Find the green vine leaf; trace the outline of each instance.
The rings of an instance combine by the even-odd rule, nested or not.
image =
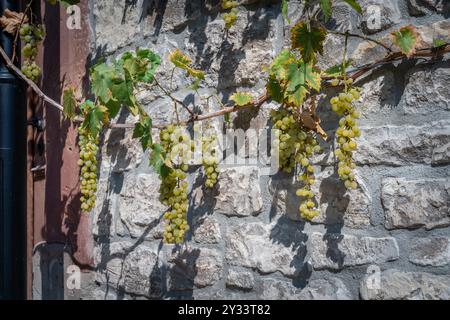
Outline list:
[[[94,94],[99,98],[105,103],[108,103],[112,98],[113,100],[113,95],[110,89],[112,86],[112,79],[117,76],[113,67],[109,66],[105,63],[101,63],[91,68],[91,86]]]
[[[439,38],[433,38],[433,47],[436,48],[444,46],[446,43],[447,42],[443,39]]]
[[[304,86],[306,85],[316,90],[316,91],[320,91],[321,83],[321,78],[320,73],[316,72],[314,65],[310,62],[306,64],[304,61],[300,61],[298,65],[294,63],[289,65],[288,69],[287,80],[288,78],[287,86],[287,90],[291,92],[297,90],[298,86]]]
[[[73,88],[69,88],[63,91],[63,113],[67,118],[72,119],[75,117],[75,111],[77,103],[74,94],[74,90]]]
[[[148,60],[148,61],[150,65],[147,65],[147,68],[144,77],[141,79],[143,82],[150,83],[152,82],[157,69],[161,63],[161,57],[157,54],[148,49],[138,49],[137,52],[137,57]]]
[[[152,119],[148,117],[144,117],[141,121],[136,123],[135,126],[133,133],[133,138],[136,139],[138,138],[141,144],[144,151],[146,151],[153,143],[151,132],[152,126]]]
[[[320,0],[320,6],[324,14],[325,20],[326,21],[328,21],[332,14],[332,0]]]
[[[288,17],[288,0],[282,0],[282,7],[281,5],[282,10],[282,14],[284,18],[289,22],[287,23],[290,23],[290,19]]]
[[[203,71],[192,68],[192,60],[178,49],[177,49],[172,53],[170,54],[169,59],[175,66],[186,71],[188,74],[195,78],[200,79],[204,79],[205,75]]]
[[[81,111],[83,112],[84,118],[82,125],[83,128],[89,131],[92,136],[97,136],[103,125],[104,119],[107,117],[106,112],[106,108],[100,105],[95,105],[92,101],[88,100],[80,106]]]
[[[289,104],[292,104],[298,107],[302,105],[305,99],[308,92],[307,88],[304,86],[299,86],[293,93],[288,95],[287,98],[287,100]]]
[[[362,9],[358,2],[355,0],[343,0],[348,4],[357,12],[361,14],[362,13]]]
[[[251,93],[245,92],[235,92],[230,98],[230,100],[234,101],[237,106],[245,106],[249,104],[253,101],[253,95],[252,97]]]
[[[312,24],[308,25],[305,21],[301,21],[292,28],[291,33],[291,43],[292,49],[299,49],[302,55],[304,61],[308,62],[315,59],[316,54],[323,54],[323,43],[326,37],[327,32],[323,27],[317,24]]]
[[[289,50],[286,49],[281,51],[273,61],[270,67],[270,75],[275,78],[279,80],[285,80],[286,78],[286,69],[289,64],[295,61],[295,57],[293,55]]]
[[[283,99],[283,91],[279,82],[275,79],[271,77],[270,77],[266,87],[268,92],[268,93],[272,99],[273,100],[277,102],[281,103]]]
[[[410,25],[401,28],[397,31],[392,33],[393,38],[393,42],[400,48],[401,52],[407,56],[407,57],[411,57],[416,51],[416,47],[419,41],[418,41],[420,36],[417,32],[414,26]]]
[[[163,150],[160,144],[153,144],[152,147],[152,151],[150,157],[150,165],[152,166],[156,173],[158,173],[162,178],[166,177],[169,173],[170,172],[170,168],[166,166],[163,155]]]

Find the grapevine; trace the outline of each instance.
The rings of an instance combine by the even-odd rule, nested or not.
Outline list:
[[[331,16],[335,1],[319,1],[317,6],[306,0],[303,9],[303,18],[295,22],[291,29],[291,47],[282,49],[266,69],[267,73],[266,92],[256,99],[251,92],[235,92],[219,111],[206,114],[197,113],[182,101],[177,99],[172,91],[172,77],[166,86],[156,78],[156,72],[161,62],[161,57],[150,49],[138,48],[134,51],[125,52],[121,57],[98,63],[90,68],[90,77],[93,100],[75,99],[73,88],[65,88],[62,105],[45,95],[36,84],[41,73],[36,61],[39,43],[45,38],[44,26],[31,23],[32,14],[9,13],[0,18],[0,26],[13,35],[19,35],[23,43],[22,53],[24,60],[21,70],[16,67],[1,47],[0,54],[10,68],[33,89],[42,100],[64,112],[65,116],[77,122],[79,126],[81,208],[83,212],[90,212],[95,204],[97,185],[97,157],[100,132],[105,128],[134,128],[133,136],[141,142],[143,150],[150,149],[150,163],[161,179],[160,199],[169,209],[162,214],[165,221],[164,239],[166,243],[182,243],[189,228],[187,220],[189,186],[187,177],[194,144],[185,127],[193,122],[206,120],[249,108],[260,107],[268,100],[278,103],[278,108],[270,113],[277,138],[273,141],[273,152],[279,151],[279,166],[282,171],[296,174],[296,179],[303,185],[295,192],[301,199],[299,210],[302,218],[310,220],[319,214],[312,187],[315,182],[313,156],[321,151],[318,142],[319,138],[327,139],[327,135],[321,127],[315,104],[315,97],[330,85],[344,89],[330,100],[332,110],[340,116],[336,137],[338,147],[335,153],[337,160],[337,172],[347,189],[357,189],[358,185],[356,181],[354,155],[357,150],[357,138],[362,134],[358,126],[359,113],[354,104],[360,97],[361,90],[352,83],[366,73],[383,65],[413,57],[434,57],[450,52],[450,44],[436,41],[433,48],[420,48],[420,36],[413,26],[405,26],[392,33],[390,43],[355,34],[326,29],[326,23]],[[173,101],[176,122],[155,124],[138,101],[136,93],[143,89],[157,89]],[[348,37],[356,37],[383,47],[387,54],[383,59],[352,69],[349,61],[345,61]],[[217,136],[207,124],[201,139],[202,165],[206,179],[205,186],[212,189],[218,181],[219,170],[218,165]],[[324,43],[328,34],[345,36],[344,61],[324,71],[318,68],[318,57],[324,53]],[[173,65],[172,76],[177,68],[194,81],[189,88],[197,91],[205,77],[205,72],[196,68],[193,61],[178,48],[168,55],[168,59]],[[231,28],[237,20],[238,6],[246,5],[239,1],[224,0],[220,2],[226,29]],[[110,123],[124,108],[139,121],[132,124]],[[290,2],[282,0],[280,8],[283,15],[287,20]],[[358,14],[363,11],[356,0],[341,0],[349,4]],[[79,3],[79,0],[48,0],[52,4],[61,3],[66,6]],[[189,115],[189,119],[180,119],[178,111],[181,106]],[[160,129],[158,142],[153,140],[152,129]]]
[[[45,37],[45,31],[43,25],[34,25],[28,23],[21,25],[20,32],[20,37],[24,44],[22,50],[22,54],[24,58],[22,68],[22,72],[32,81],[36,82],[41,74],[41,69],[36,63],[36,59],[38,52],[38,45],[42,42]]]
[[[218,176],[220,172],[218,165],[219,159],[218,159],[217,136],[215,132],[212,127],[208,125],[206,129],[201,135],[202,161],[203,169],[205,174],[207,178],[205,184],[206,188],[213,188],[217,182]],[[198,133],[200,130],[200,126],[196,125],[194,128]]]
[[[298,167],[299,171],[297,180],[303,182],[303,187],[296,192],[297,196],[302,197],[302,201],[299,209],[301,217],[310,220],[318,215],[316,204],[313,200],[315,194],[310,190],[315,181],[314,176],[314,168],[311,162],[311,158],[314,153],[320,152],[320,147],[312,131],[306,130],[298,125],[293,114],[285,109],[272,110],[271,118],[274,125],[276,138],[273,142],[274,151],[279,153],[279,168],[285,172],[290,173]]]
[[[79,136],[80,158],[77,164],[81,167],[80,180],[82,197],[81,198],[81,209],[85,212],[89,212],[94,207],[96,198],[95,193],[97,189],[97,161],[96,156],[98,149],[99,138],[98,134],[94,137],[83,127],[78,127]]]
[[[175,243],[178,244],[183,242],[185,234],[189,229],[187,221],[188,201],[188,185],[186,172],[189,168],[188,164],[192,155],[192,141],[188,133],[184,131],[181,127],[170,126],[160,131],[161,146],[165,155],[168,156],[171,162],[167,172],[163,175],[162,182],[160,188],[160,201],[165,205],[169,207],[168,211],[163,215],[166,222],[164,230],[164,242],[171,244]]]
[[[97,155],[99,148],[98,146],[99,142],[99,123],[97,127],[88,126],[89,122],[85,122],[82,126],[78,127],[79,139],[78,143],[80,150],[78,164],[80,167],[80,187],[82,196],[81,197],[81,208],[83,212],[90,212],[95,205],[97,186],[97,178],[98,174],[97,169]],[[87,116],[91,114],[95,111],[95,107],[93,103],[87,102],[80,106],[80,109],[83,114]]]
[[[341,117],[339,121],[339,126],[336,132],[337,141],[339,148],[334,152],[338,160],[338,175],[344,182],[347,189],[357,189],[357,183],[355,179],[355,173],[352,171],[356,168],[356,164],[353,161],[353,154],[357,148],[357,143],[354,138],[359,137],[361,133],[359,128],[357,125],[357,120],[360,116],[360,112],[354,108],[356,107],[352,103],[360,98],[360,89],[351,87],[352,79],[344,80],[345,84],[345,90],[336,97],[333,97],[330,102],[333,110]]]

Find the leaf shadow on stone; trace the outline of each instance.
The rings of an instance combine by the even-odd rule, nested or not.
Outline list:
[[[192,249],[184,248],[181,246],[175,246],[172,251],[172,258],[168,259],[171,265],[168,270],[169,278],[169,284],[166,296],[171,299],[188,300],[193,299],[194,281],[198,273],[196,265],[197,260],[200,254],[200,249],[196,248]]]
[[[191,226],[191,230],[187,233],[186,238],[187,241],[192,240],[194,234],[196,230],[205,220],[209,216],[213,215],[217,200],[216,198],[218,194],[220,181],[211,189],[205,187],[206,176],[204,175],[202,170],[202,174],[198,175],[193,183],[192,189],[190,193],[189,198],[191,202],[189,206],[187,217],[189,226]],[[200,199],[196,198],[200,196]]]
[[[218,14],[221,2],[221,0],[196,0],[192,1],[187,1],[185,8],[185,16],[190,16],[196,12],[202,13],[193,21],[189,21],[187,24],[187,28],[189,33],[189,42],[195,46],[196,51],[195,60],[195,64],[199,66],[202,70],[208,71],[215,57],[215,48],[209,47],[205,48],[208,38],[206,33],[206,29],[209,21],[216,18]],[[180,32],[185,29],[185,25],[181,30],[175,30],[176,32]]]
[[[333,175],[322,180],[319,190],[321,195],[320,202],[322,204],[327,204],[327,208],[325,211],[325,218],[324,222],[326,231],[323,238],[327,246],[326,256],[338,265],[340,269],[343,265],[345,256],[345,253],[339,249],[339,243],[344,239],[341,231],[344,225],[344,215],[347,209],[350,200],[348,196],[345,195],[346,189],[342,181],[340,181],[336,171]]]
[[[271,231],[270,235],[270,239],[274,242],[290,248],[296,252],[291,262],[290,266],[296,269],[292,278],[292,284],[298,288],[304,288],[307,284],[312,272],[310,265],[305,260],[307,253],[307,248],[306,244],[308,237],[304,231],[305,221],[299,217],[298,208],[300,204],[300,199],[291,191],[296,188],[292,184],[293,174],[279,173],[272,177],[269,188],[271,189],[272,197],[271,205],[269,213],[269,218],[272,222],[276,218],[276,222]],[[290,212],[292,208],[297,208],[294,212]],[[279,211],[284,210],[285,212],[280,215]]]
[[[111,162],[114,163],[113,172],[122,172],[128,167],[132,160],[132,158],[127,156],[128,155],[129,147],[128,145],[119,143],[126,137],[126,129],[118,129],[116,128],[111,130],[106,148],[106,152]],[[122,108],[119,115],[117,119],[117,123],[125,123],[129,115],[129,110]]]
[[[248,11],[247,14],[247,24],[242,32],[243,34],[242,45],[246,45],[248,42],[267,39],[268,36],[271,29],[270,26],[270,22],[276,19],[279,14],[281,14],[281,6],[280,1],[276,0],[267,0],[263,1],[259,1],[252,4],[245,6],[254,12]],[[277,8],[274,10],[270,10],[275,6]]]
[[[139,18],[139,22],[142,22],[147,16],[151,16],[155,15],[153,23],[154,31],[153,36],[157,37],[160,33],[162,26],[165,12],[168,4],[168,0],[143,0],[141,8],[141,14]],[[126,0],[121,23],[124,24],[127,18],[127,13],[129,9],[137,6],[139,0]]]

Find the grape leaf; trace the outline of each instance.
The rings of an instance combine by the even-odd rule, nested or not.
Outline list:
[[[286,78],[286,69],[289,64],[294,61],[294,58],[292,54],[289,50],[285,49],[280,52],[275,58],[272,63],[270,67],[270,75],[274,77],[279,80],[285,80]]]
[[[326,37],[327,32],[324,28],[317,24],[310,24],[310,27],[305,21],[301,21],[292,28],[291,33],[291,45],[293,49],[299,49],[302,55],[304,61],[308,62],[314,59],[317,54],[323,54],[323,43]]]
[[[235,92],[230,98],[230,100],[234,101],[237,106],[244,106],[249,104],[252,102],[253,98],[251,94],[247,92]]]
[[[302,61],[301,66],[301,71],[303,71],[305,78],[306,83],[312,88],[316,90],[316,91],[320,91],[321,83],[321,78],[320,74],[316,69],[312,62],[306,63]]]
[[[446,43],[447,42],[443,39],[439,38],[433,38],[433,47],[437,48],[445,45]]]
[[[320,0],[320,6],[324,14],[325,20],[326,21],[328,21],[331,16],[332,12],[332,1],[330,0]]]
[[[268,82],[267,85],[267,90],[271,98],[275,101],[281,103],[283,99],[283,95],[281,86],[279,82],[275,79],[271,77],[270,77]]]
[[[104,121],[106,109],[99,105],[95,105],[92,101],[88,100],[82,104],[80,108],[83,112],[85,118],[81,126],[86,129],[95,137],[99,132],[101,128]]]
[[[169,55],[169,60],[177,67],[186,71],[187,73],[195,78],[200,79],[204,79],[205,75],[203,71],[192,68],[192,60],[187,56],[182,53],[181,50],[177,49],[174,52]]]
[[[287,71],[287,90],[291,92],[294,92],[300,85],[304,85],[305,83],[305,78],[304,74],[300,69],[296,63],[292,63],[288,66]]]
[[[348,4],[356,11],[361,14],[362,13],[362,9],[358,2],[355,0],[343,0]]]
[[[227,10],[227,9],[231,9],[237,7],[239,5],[237,1],[229,0],[226,0],[222,1],[222,9]]]
[[[316,71],[312,62],[306,63],[301,60],[299,64],[293,63],[289,65],[287,75],[288,82],[287,83],[287,90],[291,92],[297,90],[298,86],[306,85],[318,91],[320,90],[321,82],[321,78],[320,74]]]
[[[137,52],[137,56],[142,59],[143,58],[147,59],[149,61],[150,65],[151,66],[147,66],[146,72],[144,76],[141,80],[147,83],[151,83],[153,81],[154,75],[155,74],[158,67],[161,63],[161,57],[157,54],[148,49],[138,49]]]
[[[287,23],[290,23],[290,19],[288,17],[288,0],[282,0],[282,14],[284,18],[289,22]]]
[[[420,37],[416,30],[414,26],[410,25],[401,28],[397,31],[392,33],[393,38],[393,42],[400,48],[401,52],[408,57],[410,57],[415,53],[419,38]]]
[[[169,174],[170,170],[170,168],[166,166],[163,155],[163,151],[161,145],[157,144],[153,144],[152,149],[152,151],[150,157],[150,165],[154,168],[155,172],[159,174],[161,177],[165,177]]]
[[[135,124],[135,127],[133,133],[133,137],[134,139],[138,138],[141,143],[142,147],[144,151],[148,149],[148,147],[152,145],[153,143],[151,132],[152,126],[152,119],[149,117],[144,117],[143,119]]]
[[[73,88],[69,88],[63,91],[63,113],[67,118],[72,119],[75,117],[76,101],[75,97],[74,96],[74,92]]]
[[[105,63],[100,63],[91,68],[91,85],[93,93],[98,97],[105,103],[108,103],[113,97],[110,88],[112,85],[112,81],[113,77],[116,77],[115,69],[113,67],[109,66]]]
[[[301,106],[304,101],[305,98],[308,93],[308,91],[306,87],[301,85],[292,93],[287,96],[287,99],[288,103],[292,104],[298,107]]]

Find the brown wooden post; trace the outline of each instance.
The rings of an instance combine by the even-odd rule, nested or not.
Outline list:
[[[80,213],[80,197],[78,181],[79,168],[77,164],[78,158],[77,135],[76,127],[58,111],[53,108],[31,103],[29,109],[29,116],[42,116],[45,120],[45,132],[29,131],[29,159],[28,194],[30,202],[28,207],[29,265],[31,267],[31,249],[41,243],[67,245],[72,253],[72,260],[83,268],[89,268],[92,263],[92,255],[93,243],[89,217]],[[88,78],[87,73],[90,45],[90,30],[88,18],[88,0],[82,0],[79,6],[81,10],[81,29],[69,29],[66,24],[69,16],[63,7],[49,5],[48,1],[40,0],[42,20],[46,28],[47,36],[40,51],[40,62],[43,72],[42,82],[41,86],[44,92],[56,101],[60,101],[64,88],[73,87],[80,96],[86,96],[86,91]],[[29,273],[29,296],[31,299],[32,285],[32,274]]]

